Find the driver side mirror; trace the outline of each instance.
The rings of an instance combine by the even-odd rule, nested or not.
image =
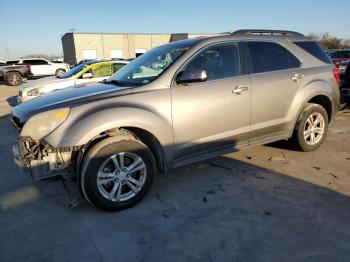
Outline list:
[[[207,74],[205,70],[199,69],[191,69],[193,70],[188,70],[179,73],[176,79],[176,83],[179,84],[185,84],[190,83],[203,82],[207,81]]]
[[[84,79],[93,78],[93,74],[88,72],[89,73],[86,73],[82,75],[82,79]]]

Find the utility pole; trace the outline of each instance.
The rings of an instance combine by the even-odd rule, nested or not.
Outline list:
[[[10,57],[9,54],[9,48],[4,48],[6,52],[7,61]]]

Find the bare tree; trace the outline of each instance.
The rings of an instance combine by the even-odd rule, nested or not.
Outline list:
[[[350,48],[350,39],[345,39],[344,41],[343,39],[344,48]]]
[[[325,33],[318,34],[312,33],[308,34],[309,37],[317,41],[318,41],[322,48],[327,49],[338,49],[349,48],[350,46],[350,41],[348,40],[344,40],[341,38],[337,38],[339,37],[332,36],[327,32]]]

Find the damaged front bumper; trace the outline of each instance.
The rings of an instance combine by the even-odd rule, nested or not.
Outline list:
[[[19,153],[19,147],[17,139],[13,145],[12,151],[13,153],[14,161],[17,166],[22,174],[30,175],[30,173],[29,171],[23,164],[20,160]]]
[[[22,173],[30,174],[34,180],[39,180],[59,175],[64,176],[72,176],[72,157],[76,148],[62,148],[58,149],[51,146],[43,141],[39,142],[35,141],[29,137],[21,137],[13,144],[13,151],[14,161],[20,169]]]

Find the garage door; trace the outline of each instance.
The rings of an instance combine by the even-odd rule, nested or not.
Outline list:
[[[110,57],[111,59],[115,59],[122,58],[123,57],[122,50],[117,50],[117,49],[116,50],[112,50],[109,52],[111,52]]]
[[[97,57],[96,50],[83,50],[83,55],[84,59],[96,59]]]

